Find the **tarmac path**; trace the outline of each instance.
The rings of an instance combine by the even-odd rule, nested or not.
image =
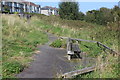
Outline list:
[[[57,76],[63,73],[68,72],[74,70],[75,70],[76,66],[80,65],[81,63],[81,61],[68,61],[67,56],[66,50],[64,49],[53,48],[49,46],[50,43],[57,39],[57,37],[51,34],[48,34],[49,40],[49,42],[44,45],[38,46],[38,48],[40,52],[34,56],[35,60],[32,62],[31,63],[29,67],[25,69],[23,69],[25,70],[16,76],[19,78],[57,78]],[[84,65],[88,63],[84,60],[86,59],[83,59]]]

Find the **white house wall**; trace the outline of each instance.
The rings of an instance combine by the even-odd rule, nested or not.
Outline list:
[[[15,12],[14,3],[13,1],[12,4],[12,12]]]
[[[30,3],[25,4],[27,3],[17,2],[16,1],[14,2],[11,0],[12,2],[7,4],[7,6],[10,6],[11,7],[10,10],[11,13],[16,12],[20,12],[18,13],[23,12],[36,13],[41,13],[40,9],[41,10],[40,8],[42,7],[36,5],[34,6],[35,5],[30,5]],[[0,2],[0,11],[4,11],[4,6],[3,8]],[[6,1],[2,1],[4,5],[6,2]],[[19,8],[16,8],[17,7]],[[23,9],[23,10],[22,11],[22,9]]]
[[[41,8],[39,6],[39,12],[41,15]]]
[[[1,10],[1,1],[0,3],[0,12]]]
[[[52,15],[55,15],[55,10],[52,10]]]
[[[41,10],[41,14],[48,15],[49,16],[48,10]]]
[[[37,5],[33,5],[35,4],[31,5],[29,1],[29,3],[15,2],[13,2],[6,5],[11,6],[10,10],[11,14],[13,12],[17,12],[22,13],[23,12],[36,13],[47,15],[49,16],[50,15],[58,15],[58,13],[56,9],[50,8],[42,10],[41,11],[41,7]],[[0,8],[0,10],[3,11],[4,10],[4,6],[3,9],[1,5]],[[5,4],[5,1],[2,2]],[[1,3],[0,2],[0,4],[1,4]]]

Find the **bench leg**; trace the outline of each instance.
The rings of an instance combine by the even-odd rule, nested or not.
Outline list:
[[[79,55],[81,54],[77,54],[77,57],[81,59],[83,58]]]
[[[68,55],[68,60],[71,60],[71,55]]]

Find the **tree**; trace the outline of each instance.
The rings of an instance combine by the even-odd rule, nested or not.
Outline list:
[[[62,2],[60,3],[59,4],[59,14],[62,19],[74,20],[78,20],[79,10],[79,6],[77,2]]]
[[[85,16],[85,14],[81,12],[79,12],[78,19],[79,20],[84,20]]]
[[[108,22],[112,22],[114,19],[113,15],[111,11],[112,10],[104,7],[101,7],[103,8],[99,8],[101,9],[99,10],[102,16],[101,17],[102,22],[103,24],[107,24]]]
[[[95,14],[95,10],[91,10],[91,11],[86,12],[85,20],[88,22],[90,22],[95,23],[96,21]]]
[[[98,10],[92,10],[87,12],[85,17],[85,21],[95,23],[102,25],[105,25],[109,22],[113,22],[114,18],[112,12],[112,10],[104,7],[103,7]]]
[[[120,8],[118,6],[114,6],[113,10],[112,8],[112,13],[114,17],[114,21],[120,20]]]

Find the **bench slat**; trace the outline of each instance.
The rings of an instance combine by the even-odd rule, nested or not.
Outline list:
[[[79,47],[78,44],[72,44],[72,51],[77,52],[81,52]]]

